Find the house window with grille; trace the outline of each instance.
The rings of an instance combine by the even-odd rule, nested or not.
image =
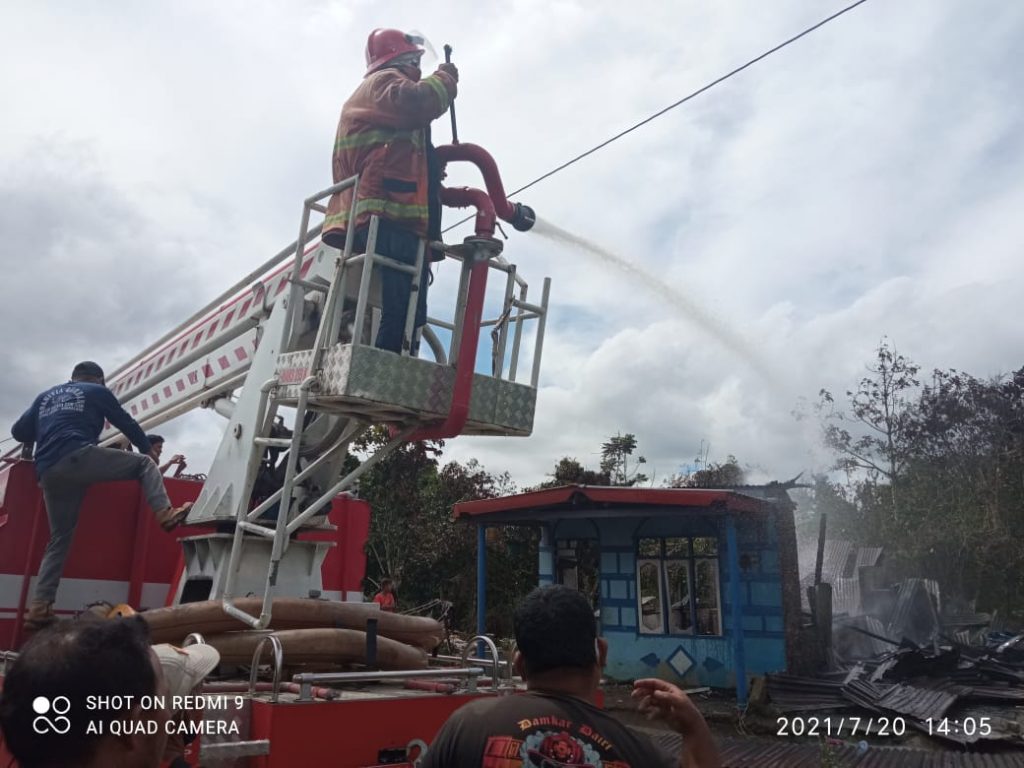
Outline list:
[[[718,636],[722,634],[718,555],[718,540],[713,537],[674,537],[670,538],[643,538],[638,541],[637,567],[639,631],[644,634],[681,634]]]

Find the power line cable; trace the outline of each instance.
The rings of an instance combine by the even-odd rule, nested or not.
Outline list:
[[[701,94],[793,43],[868,1],[858,0],[857,1],[827,17],[777,45],[657,112],[562,164],[525,185],[509,193],[506,197],[512,197],[565,169],[592,154]],[[447,232],[474,218],[473,214],[444,229],[443,232]]]

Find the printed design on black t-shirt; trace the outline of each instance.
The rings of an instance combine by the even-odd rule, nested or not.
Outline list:
[[[524,741],[524,749],[530,765],[540,768],[562,768],[566,766],[585,768],[600,768],[600,757],[593,749],[564,731],[558,733],[543,731],[531,735]]]
[[[557,717],[547,716],[521,720],[517,724],[521,732],[521,737],[505,736],[492,736],[487,741],[481,768],[633,768],[628,763],[618,760],[608,760],[604,758],[615,746],[590,726]]]
[[[84,395],[78,387],[62,386],[53,389],[44,395],[39,407],[39,418],[48,417],[58,412],[68,411],[84,413],[85,403]]]

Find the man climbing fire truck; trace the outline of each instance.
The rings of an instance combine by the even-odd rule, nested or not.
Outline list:
[[[103,371],[95,362],[85,361],[74,366],[70,382],[52,387],[41,393],[12,427],[12,436],[23,444],[35,444],[35,468],[44,497],[51,535],[40,567],[34,595],[26,620],[26,627],[35,630],[55,620],[52,607],[77,524],[82,499],[88,487],[96,483],[132,479],[140,482],[149,505],[163,530],[170,531],[184,521],[192,504],[174,508],[170,503],[150,442],[135,420],[126,413],[105,385]],[[139,449],[139,454],[96,446],[105,420],[123,432]]]

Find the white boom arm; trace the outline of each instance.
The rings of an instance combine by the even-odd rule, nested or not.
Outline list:
[[[147,430],[225,395],[242,385],[250,366],[262,323],[268,315],[277,297],[287,289],[296,248],[292,243],[259,268],[245,277],[183,323],[109,375],[106,383],[128,412]],[[303,277],[308,270],[317,243],[304,249]],[[101,436],[101,442],[108,442],[119,433],[109,427]],[[310,231],[310,240],[316,239],[318,228]]]

